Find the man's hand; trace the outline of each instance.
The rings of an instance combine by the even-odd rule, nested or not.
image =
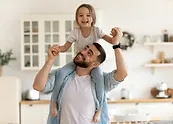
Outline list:
[[[57,58],[55,57],[59,55],[59,46],[57,45],[53,45],[53,46],[49,48],[48,53],[48,58],[51,60],[55,60]]]
[[[115,45],[119,44],[121,37],[122,39],[123,34],[120,28],[116,27],[114,28],[112,28],[110,36],[111,34],[112,38],[112,44]]]

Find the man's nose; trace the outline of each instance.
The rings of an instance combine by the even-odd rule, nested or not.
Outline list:
[[[81,51],[81,53],[82,55],[86,55],[87,54],[87,50],[85,50]]]
[[[84,49],[82,52],[81,50],[81,54],[85,55],[84,54],[86,53]]]

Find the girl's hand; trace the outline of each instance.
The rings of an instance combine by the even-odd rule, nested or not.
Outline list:
[[[60,50],[60,46],[56,45],[53,45],[54,49],[55,48],[52,52],[53,55],[55,56],[59,55]]]
[[[118,44],[119,44],[121,37],[122,39],[123,34],[120,28],[116,27],[114,28],[112,28],[110,36],[111,34],[112,36],[112,44],[115,44],[113,45]]]
[[[55,57],[59,55],[59,46],[57,45],[53,45],[53,46],[49,48],[48,53],[48,58],[52,60],[55,60],[57,58]]]

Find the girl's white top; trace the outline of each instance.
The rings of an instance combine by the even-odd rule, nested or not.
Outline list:
[[[93,42],[98,42],[98,40],[102,38],[105,34],[102,30],[97,27],[93,27],[93,29],[88,37],[84,38],[82,34],[80,28],[76,28],[71,31],[67,39],[67,41],[71,42],[72,44],[74,41],[74,47],[75,53],[77,53],[85,47],[87,46],[85,45],[89,45],[95,43]]]

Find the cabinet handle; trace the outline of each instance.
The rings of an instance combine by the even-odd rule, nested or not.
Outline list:
[[[139,105],[139,103],[134,103],[137,105],[135,106]]]
[[[32,105],[34,104],[29,104],[30,107],[34,106]]]

